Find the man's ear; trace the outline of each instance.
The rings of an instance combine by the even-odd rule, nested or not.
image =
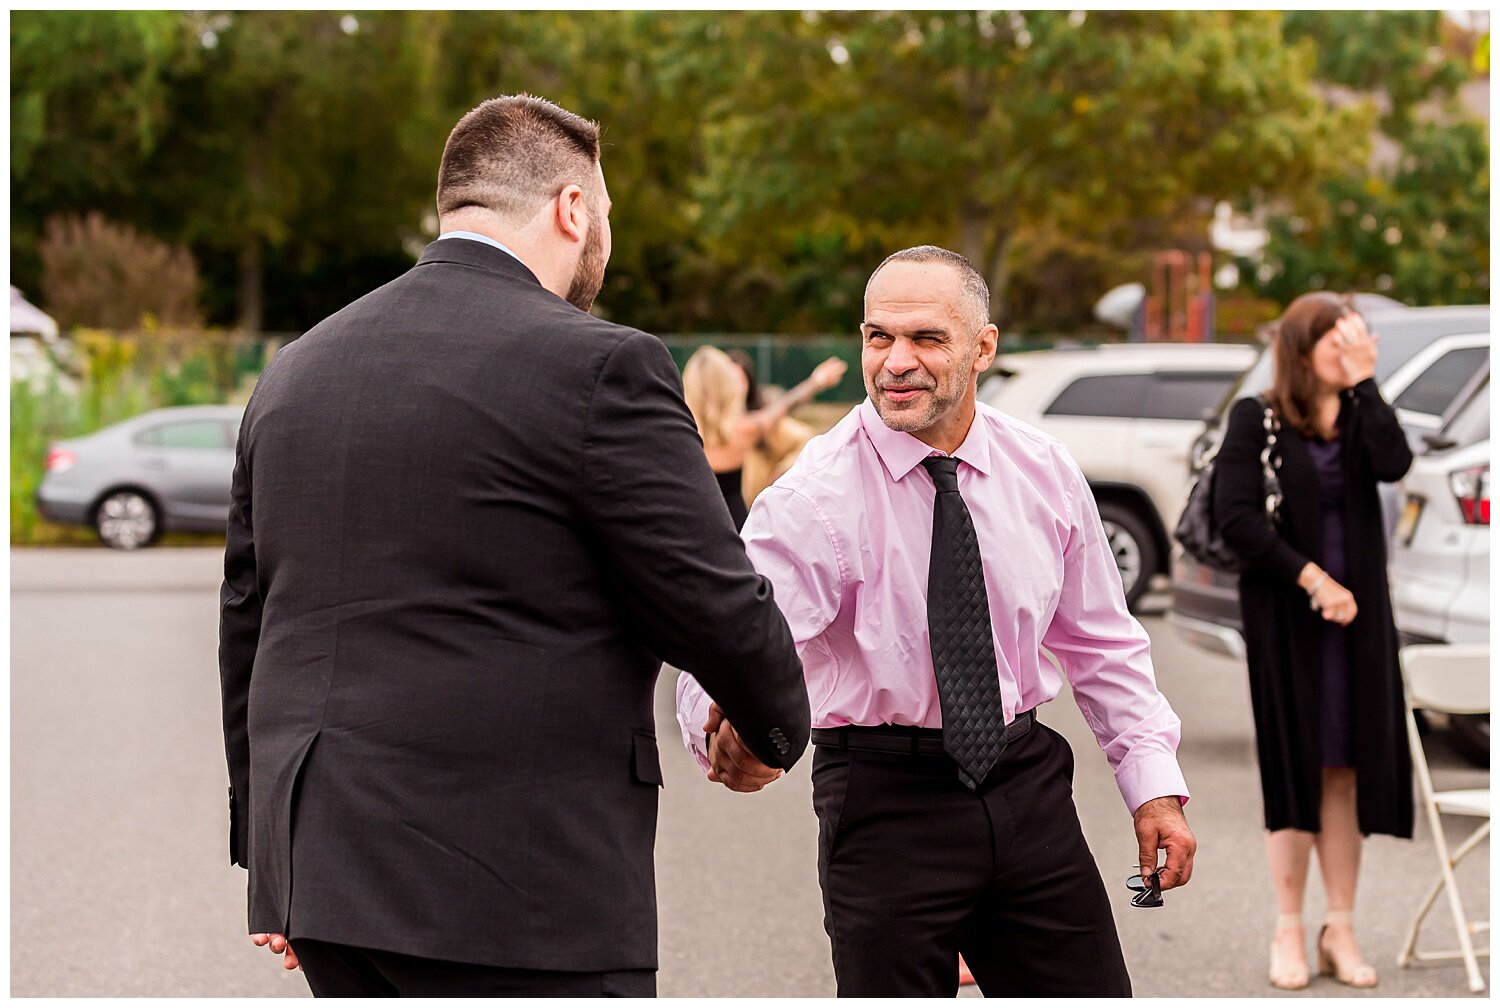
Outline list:
[[[581,242],[585,240],[590,222],[584,194],[580,186],[573,184],[564,187],[552,203],[554,223],[560,232],[571,241]]]
[[[989,368],[995,359],[998,343],[998,328],[992,323],[986,325],[978,334],[976,338],[978,346],[974,364],[974,370],[976,374],[981,373]]]

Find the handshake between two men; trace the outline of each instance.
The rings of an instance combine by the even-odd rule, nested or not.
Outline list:
[[[716,703],[710,703],[708,718],[701,727],[705,734],[709,766],[708,780],[722,784],[733,791],[748,793],[757,792],[780,777],[784,771],[766,765],[752,752]]]

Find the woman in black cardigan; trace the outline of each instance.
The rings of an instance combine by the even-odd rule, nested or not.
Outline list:
[[[1401,479],[1413,456],[1392,408],[1383,401],[1372,377],[1378,349],[1362,318],[1335,295],[1314,292],[1294,300],[1279,322],[1272,344],[1275,366],[1272,388],[1263,397],[1235,403],[1218,458],[1213,501],[1224,538],[1244,562],[1240,593],[1265,813],[1268,856],[1279,913],[1271,951],[1271,984],[1288,990],[1307,986],[1309,975],[1301,913],[1311,851],[1316,847],[1329,910],[1317,941],[1320,970],[1356,988],[1375,985],[1375,971],[1360,956],[1351,919],[1363,834],[1412,835],[1413,805],[1397,641],[1387,583],[1385,534],[1376,482]],[[1268,440],[1263,417],[1268,404],[1279,424],[1274,449],[1283,497],[1275,530],[1267,521],[1261,454]]]

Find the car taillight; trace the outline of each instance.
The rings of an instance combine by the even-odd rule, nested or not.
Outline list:
[[[1488,525],[1490,521],[1490,470],[1488,464],[1456,471],[1449,475],[1449,486],[1457,499],[1466,524]]]
[[[51,473],[61,473],[70,469],[76,464],[77,458],[76,453],[63,449],[51,448],[48,453],[46,460],[46,470]]]

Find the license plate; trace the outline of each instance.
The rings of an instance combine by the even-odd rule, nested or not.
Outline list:
[[[1394,533],[1394,537],[1402,546],[1409,546],[1414,536],[1417,524],[1424,506],[1424,499],[1412,496],[1408,498]]]

